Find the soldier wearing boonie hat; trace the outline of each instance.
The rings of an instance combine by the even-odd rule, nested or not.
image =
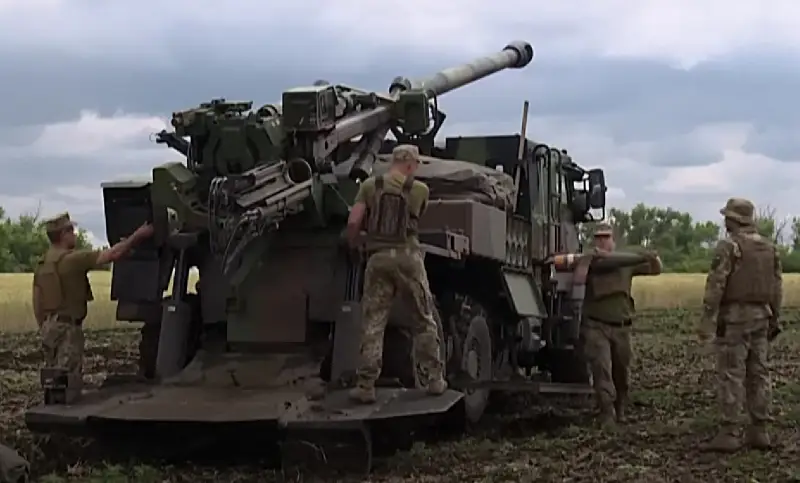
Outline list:
[[[87,312],[87,304],[94,299],[87,272],[119,259],[126,254],[136,245],[153,234],[152,225],[145,224],[138,228],[132,235],[109,248],[101,250],[87,249],[78,249],[74,223],[68,213],[63,213],[42,222],[51,246],[38,262],[34,272],[32,294],[34,314],[40,329],[45,362],[42,372],[42,381],[47,390],[52,381],[66,376],[67,387],[63,388],[68,398],[79,395],[82,384],[82,367],[84,344],[82,324]]]
[[[770,381],[768,366],[769,343],[780,331],[778,320],[782,299],[782,267],[779,253],[773,241],[761,236],[756,230],[755,207],[750,200],[735,197],[729,199],[721,210],[728,236],[718,242],[707,278],[703,303],[704,307],[697,334],[701,343],[707,343],[714,334],[718,378],[717,387],[722,423],[713,439],[700,447],[707,451],[732,452],[740,448],[738,433],[739,413],[742,403],[746,406],[750,421],[745,434],[745,442],[750,447],[764,449],[771,447],[766,425],[769,421]]]

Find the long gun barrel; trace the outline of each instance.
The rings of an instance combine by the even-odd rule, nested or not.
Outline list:
[[[431,77],[412,85],[412,87],[422,89],[434,95],[441,95],[495,73],[508,68],[518,69],[527,66],[534,58],[534,49],[529,43],[522,41],[515,41],[510,43],[500,52],[479,58],[472,62],[440,71]]]
[[[365,133],[373,132],[364,142],[364,148],[352,165],[349,175],[351,179],[362,181],[368,176],[374,164],[377,150],[390,128],[398,138],[405,134],[423,134],[430,126],[428,104],[430,99],[446,93],[500,71],[509,68],[519,69],[525,67],[533,60],[534,50],[530,43],[522,41],[512,41],[500,52],[479,58],[471,62],[442,70],[424,80],[412,82],[402,77],[396,77],[390,85],[389,96],[394,103],[357,113],[338,122],[333,132],[325,139],[334,145]],[[438,119],[434,119],[434,129],[428,133],[430,144],[444,118],[444,113],[436,111]],[[389,125],[392,115],[397,116],[402,132],[395,127]]]
[[[532,61],[534,54],[532,46],[526,42],[517,41],[510,44],[498,53],[480,58],[471,63],[446,69],[425,80],[413,83],[402,77],[396,78],[392,83],[390,90],[393,99],[402,102],[405,95],[414,95],[415,99],[409,99],[411,105],[418,107],[423,102],[427,104],[427,96],[437,96],[448,92],[507,68],[521,68],[526,66]],[[337,144],[377,128],[391,120],[393,105],[383,105],[371,110],[363,111],[347,118],[338,123],[328,139],[332,138]],[[399,117],[409,117],[402,114]]]

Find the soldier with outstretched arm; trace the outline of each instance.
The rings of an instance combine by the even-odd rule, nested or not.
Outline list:
[[[769,420],[770,384],[768,365],[768,344],[779,332],[778,321],[782,300],[782,269],[778,249],[772,241],[759,235],[756,229],[753,203],[743,198],[731,198],[720,212],[724,217],[727,236],[716,245],[713,259],[706,281],[702,316],[698,329],[698,337],[701,343],[707,343],[715,333],[717,390],[722,423],[715,437],[700,449],[708,451],[733,452],[739,448],[740,441],[737,435],[739,415],[742,405],[745,401],[750,420],[745,439],[748,446],[765,449],[771,446],[766,426]]]
[[[399,145],[393,151],[390,169],[384,176],[368,178],[361,184],[348,220],[347,237],[351,248],[359,247],[361,229],[365,228],[364,250],[368,257],[365,272],[362,302],[362,322],[361,365],[357,372],[357,383],[350,393],[351,399],[361,403],[371,403],[376,400],[375,383],[381,373],[384,333],[395,297],[401,296],[410,308],[416,360],[428,373],[427,390],[429,395],[439,395],[445,392],[447,385],[443,378],[443,362],[440,358],[437,324],[432,313],[433,304],[417,230],[418,220],[425,210],[429,194],[428,186],[412,177],[419,165],[419,150],[414,145]]]
[[[87,314],[87,304],[94,299],[87,273],[118,260],[129,252],[133,247],[153,234],[153,227],[148,224],[141,226],[129,237],[109,248],[101,250],[77,249],[77,233],[68,213],[64,213],[44,222],[50,246],[38,263],[33,276],[32,298],[34,313],[41,335],[46,368],[64,370],[69,379],[68,385],[81,386],[84,344],[82,324]]]
[[[600,412],[598,417],[603,426],[613,426],[615,421],[623,421],[628,401],[629,389],[629,367],[632,359],[631,328],[635,312],[634,302],[631,295],[632,277],[642,275],[659,275],[662,270],[661,259],[654,253],[648,252],[646,261],[639,265],[600,270],[590,270],[587,279],[587,288],[581,330],[583,349],[591,370],[595,395]],[[594,256],[601,257],[616,250],[612,227],[602,222],[594,233]]]

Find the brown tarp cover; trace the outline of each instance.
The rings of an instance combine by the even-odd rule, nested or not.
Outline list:
[[[515,195],[514,182],[513,178],[507,174],[494,169],[468,162],[421,156],[421,164],[415,176],[419,180],[424,182],[430,187],[430,199],[470,199],[502,209],[510,209]],[[374,174],[383,174],[388,168],[390,155],[380,155],[374,169]]]

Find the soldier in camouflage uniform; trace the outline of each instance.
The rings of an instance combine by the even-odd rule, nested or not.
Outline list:
[[[361,184],[348,220],[347,236],[351,247],[358,247],[362,226],[366,232],[364,249],[368,256],[365,272],[362,312],[363,331],[361,349],[362,364],[357,373],[357,386],[350,392],[351,399],[364,403],[375,402],[375,382],[381,372],[384,334],[395,296],[403,297],[410,308],[416,360],[428,372],[427,390],[430,395],[439,395],[445,392],[447,385],[443,378],[443,364],[440,357],[437,327],[432,311],[432,299],[417,232],[417,221],[425,211],[430,191],[424,183],[414,180],[413,175],[419,164],[419,151],[414,145],[399,145],[393,150],[390,170],[383,176],[369,178]]]
[[[744,401],[750,418],[750,424],[746,433],[746,443],[751,447],[765,449],[770,446],[766,425],[769,420],[770,382],[767,363],[768,343],[777,332],[777,325],[782,299],[782,270],[780,258],[775,244],[757,233],[754,217],[754,206],[750,201],[739,198],[731,198],[720,212],[724,217],[727,236],[717,244],[713,260],[707,277],[703,304],[704,310],[698,332],[699,341],[706,343],[716,331],[715,347],[717,356],[717,387],[722,423],[716,436],[701,448],[708,451],[734,452],[741,444],[737,436],[739,413]]]
[[[629,367],[632,359],[631,328],[635,312],[634,302],[631,295],[632,277],[640,275],[659,275],[662,270],[662,262],[655,253],[648,253],[648,262],[632,267],[623,267],[596,272],[590,271],[587,278],[587,290],[584,304],[581,331],[583,349],[591,370],[596,400],[600,411],[599,418],[602,425],[613,426],[615,421],[623,421],[628,400],[629,388]],[[595,257],[614,251],[615,245],[612,227],[602,222],[594,233]]]
[[[149,224],[143,225],[128,238],[107,249],[101,250],[76,249],[77,235],[68,213],[64,213],[44,222],[50,247],[38,263],[34,273],[32,290],[34,313],[41,335],[46,368],[64,370],[70,387],[80,387],[82,383],[82,367],[84,344],[82,324],[87,314],[87,302],[94,300],[87,272],[119,259],[131,250],[136,244],[152,235],[154,229]]]

